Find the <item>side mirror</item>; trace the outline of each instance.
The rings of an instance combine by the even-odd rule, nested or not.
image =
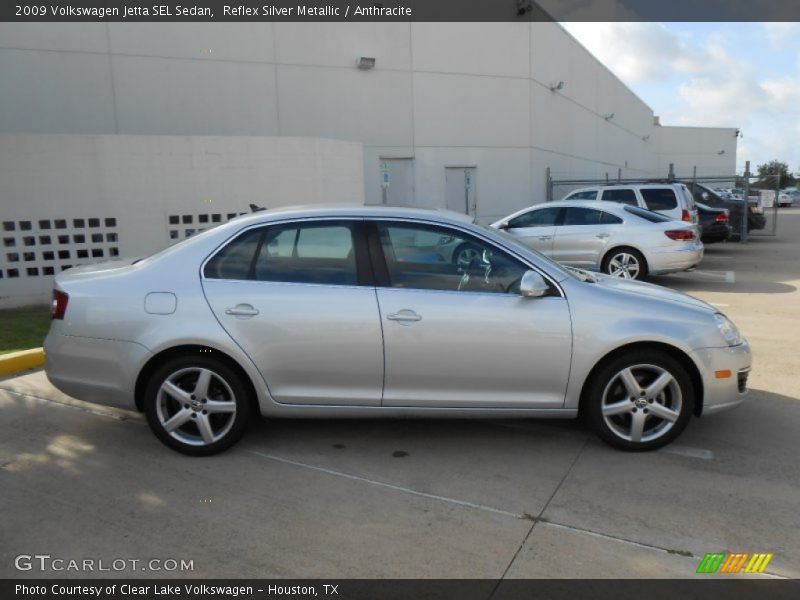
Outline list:
[[[541,297],[547,293],[549,289],[549,287],[542,276],[537,271],[529,270],[524,273],[521,279],[519,292],[522,297],[531,298]]]
[[[509,227],[509,223],[507,222],[503,222],[498,225],[498,229],[503,230],[507,230]]]

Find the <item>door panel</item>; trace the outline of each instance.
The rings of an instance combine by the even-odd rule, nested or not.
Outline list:
[[[557,408],[563,406],[571,354],[571,324],[567,302],[553,289],[554,295],[538,298],[524,298],[514,291],[527,267],[495,246],[463,232],[446,227],[385,222],[377,224],[380,240],[375,264],[385,264],[388,282],[376,290],[383,327],[385,361],[384,406],[499,408]],[[454,244],[467,244],[476,249],[475,257],[469,264],[435,259],[427,249],[427,240],[433,236],[452,239]]]
[[[528,227],[508,228],[507,232],[516,237],[527,246],[536,250],[547,256],[552,256],[554,239],[556,232],[556,226],[540,226],[536,227]]]
[[[208,261],[204,270],[203,290],[216,318],[239,346],[248,354],[263,376],[274,399],[279,403],[375,406],[380,405],[383,381],[383,348],[380,318],[373,286],[358,285],[363,270],[355,264],[368,260],[366,249],[352,243],[361,227],[347,222],[302,222],[270,226],[244,233]]]
[[[563,406],[571,352],[571,325],[566,301],[562,297],[526,298],[517,295],[447,292],[382,288],[377,291],[383,321],[386,367],[383,405],[388,406],[554,408]],[[389,316],[400,314],[414,315],[414,321],[392,321]]]
[[[518,238],[526,245],[548,256],[552,254],[554,237],[556,232],[556,226],[560,224],[564,210],[560,207],[539,207],[520,214],[510,220],[506,229],[508,233]]]
[[[615,232],[623,221],[615,216],[604,211],[585,207],[571,206],[566,208],[563,217],[563,224],[557,228],[554,240],[552,258],[560,262],[577,267],[593,267],[598,265]]]

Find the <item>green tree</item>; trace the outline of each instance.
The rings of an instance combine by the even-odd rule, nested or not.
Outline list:
[[[796,178],[790,171],[787,163],[775,159],[758,166],[757,169],[759,180],[757,187],[763,187],[774,188],[776,175],[780,175],[780,187],[782,188],[794,186],[796,183]]]

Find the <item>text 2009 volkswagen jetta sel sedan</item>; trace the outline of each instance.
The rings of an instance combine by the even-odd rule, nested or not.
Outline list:
[[[661,287],[565,269],[503,233],[472,224],[468,218],[444,212],[357,206],[274,210],[238,218],[143,260],[75,268],[56,276],[52,325],[45,343],[48,377],[59,389],[78,398],[144,411],[155,434],[168,446],[188,454],[206,455],[235,444],[257,412],[267,417],[571,417],[583,415],[603,440],[623,450],[655,449],[677,437],[693,415],[710,414],[743,401],[751,358],[749,346],[729,320],[705,302]]]

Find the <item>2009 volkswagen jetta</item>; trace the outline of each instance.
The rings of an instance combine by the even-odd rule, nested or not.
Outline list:
[[[475,225],[467,217],[436,211],[356,206],[273,210],[240,217],[143,260],[114,262],[71,269],[56,276],[50,330],[45,343],[48,377],[56,387],[77,398],[143,411],[155,435],[169,447],[188,454],[209,455],[232,446],[257,414],[269,417],[583,417],[603,440],[623,450],[650,450],[674,440],[694,415],[706,415],[738,404],[744,399],[751,358],[749,346],[729,320],[706,303],[663,287],[565,269],[501,232]]]

